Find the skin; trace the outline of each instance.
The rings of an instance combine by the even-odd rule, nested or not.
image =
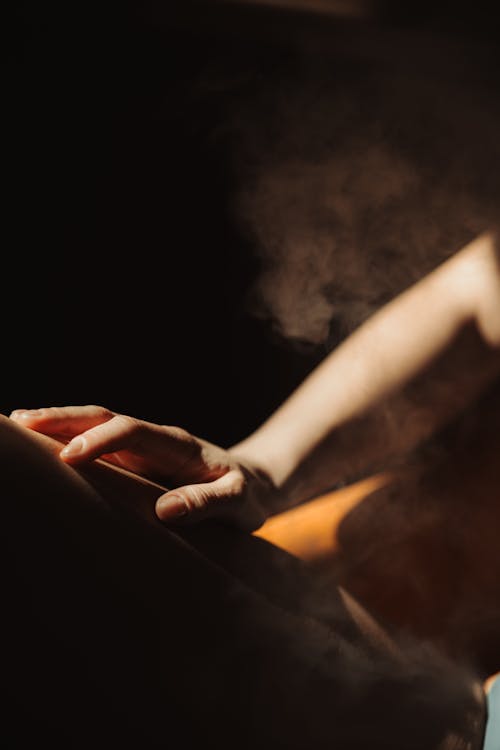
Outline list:
[[[200,525],[175,533],[150,513],[160,488],[106,463],[92,462],[78,468],[58,459],[62,444],[0,416],[0,468],[2,475],[4,543],[8,566],[3,594],[7,650],[3,663],[7,710],[2,732],[9,746],[32,747],[47,740],[52,748],[123,747],[157,748],[179,736],[187,747],[209,746],[251,748],[330,748],[333,744],[355,750],[375,741],[388,750],[479,749],[485,717],[484,697],[475,675],[412,642],[399,647],[348,594],[329,592],[327,601],[321,600],[298,561],[253,536],[225,526]],[[137,509],[133,501],[146,494],[149,500]]]
[[[483,234],[375,314],[339,345],[259,429],[227,451],[178,427],[157,425],[95,405],[51,407],[34,410],[15,410],[10,418],[29,429],[63,439],[67,443],[59,456],[69,466],[82,466],[99,457],[168,487],[155,504],[159,520],[186,523],[214,517],[249,531],[257,529],[269,515],[323,492],[351,472],[362,473],[399,464],[409,452],[468,405],[500,374],[500,268],[496,233]],[[400,409],[390,428],[384,421],[387,406],[411,388],[424,407]],[[453,377],[452,397],[443,399],[443,390],[436,386],[436,371]]]
[[[179,653],[178,675],[182,672],[182,643],[200,644],[195,662],[199,665],[213,653],[198,636],[194,641],[185,633],[187,612],[195,613],[200,606],[191,587],[184,587],[184,576],[171,577],[176,571],[196,568],[196,579],[212,603],[208,610],[218,617],[228,611],[224,597],[228,585],[236,593],[242,610],[238,628],[243,644],[255,644],[255,612],[266,622],[262,638],[275,631],[278,642],[290,633],[290,623],[275,618],[268,605],[269,591],[262,598],[208,567],[164,530],[166,524],[180,529],[200,520],[214,519],[250,532],[285,505],[301,503],[342,477],[388,465],[398,467],[411,450],[477,398],[500,375],[500,286],[495,235],[483,235],[377,313],[343,342],[261,427],[241,443],[226,450],[178,427],[157,425],[98,406],[67,406],[15,411],[0,424],[4,475],[12,495],[25,498],[11,513],[23,515],[20,528],[35,514],[41,529],[46,505],[40,506],[37,487],[50,487],[46,532],[50,535],[58,517],[82,514],[76,525],[79,550],[90,570],[97,555],[99,571],[116,566],[153,608],[161,606],[157,591],[166,584],[173,607],[155,613],[154,624],[164,618],[164,632],[179,645],[175,650],[166,649],[165,675]],[[390,748],[413,739],[415,747],[480,747],[484,700],[475,675],[454,674],[449,664],[425,710],[433,706],[433,719],[418,721],[408,736],[408,725],[416,716],[411,653],[399,648],[349,595],[343,602],[353,643],[372,643],[380,663],[391,663],[386,689],[397,692],[400,708],[390,716],[404,716],[401,732],[383,717],[387,702],[375,703],[382,694],[378,680],[374,684],[372,713]],[[98,508],[103,500],[126,510],[130,535],[143,519],[156,530],[150,538],[116,556],[124,545],[112,524],[101,534],[98,521],[81,510],[85,504]],[[402,440],[401,425],[384,424],[385,406],[408,388],[416,389],[425,407]],[[322,706],[330,693],[319,678],[311,705],[317,727],[328,727],[321,717],[329,715],[334,705]],[[442,389],[434,390],[435,370],[454,375],[461,395],[443,403]],[[294,661],[301,648],[291,647],[277,675],[299,669],[299,685],[308,683],[310,662],[298,665]],[[443,740],[444,727],[458,725],[472,705],[476,716],[476,730],[456,729],[470,738],[458,743],[455,731]],[[7,477],[20,454],[32,474],[36,467],[41,476],[18,488],[19,474]],[[342,705],[334,738],[344,735],[345,746],[357,747],[353,721],[345,722]],[[331,632],[311,622],[312,632],[300,638],[328,645]],[[311,729],[304,727],[304,738],[293,729],[287,746],[302,746]],[[257,566],[252,588],[266,585],[264,567]],[[208,687],[205,695],[207,723],[216,712]],[[334,664],[331,673],[332,684],[345,677],[340,664]],[[212,673],[215,666],[208,662],[192,679]],[[356,659],[347,674],[357,674],[365,662]],[[96,532],[103,546],[85,544]],[[68,532],[53,538],[54,549],[67,538]],[[348,699],[356,714],[359,690]],[[175,700],[164,686],[163,705]],[[292,699],[289,694],[283,704],[289,718]],[[150,725],[149,705],[145,705],[144,726]],[[260,650],[246,663],[259,665]],[[271,689],[274,712],[278,716],[280,708]],[[297,620],[291,631],[302,634]],[[411,410],[400,418],[406,426]],[[360,747],[366,744],[367,736],[359,737]],[[385,427],[384,440],[376,431]],[[277,581],[272,598],[281,590]],[[126,699],[131,685],[123,685]],[[331,743],[332,735],[325,733],[325,742]],[[140,693],[132,699],[140,705]],[[126,624],[129,612],[119,621]],[[69,493],[75,501],[68,507]]]

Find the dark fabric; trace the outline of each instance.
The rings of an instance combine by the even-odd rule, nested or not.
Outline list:
[[[322,599],[298,561],[261,540],[220,527],[207,526],[178,534],[82,496],[54,468],[48,475],[43,461],[20,462],[15,439],[2,459],[3,477],[10,477],[10,491],[3,494],[4,565],[3,624],[4,747],[15,749],[43,746],[68,750],[123,748],[213,747],[315,749],[385,748],[389,750],[436,750],[449,733],[465,739],[456,748],[475,748],[482,735],[483,706],[470,675],[417,643],[402,643],[403,659],[388,653],[363,638],[337,598]]]

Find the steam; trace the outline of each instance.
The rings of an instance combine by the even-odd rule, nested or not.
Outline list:
[[[370,314],[387,288],[392,289],[406,269],[387,263],[387,250],[381,263],[373,252],[375,242],[385,241],[379,234],[383,228],[392,232],[393,238],[397,230],[390,205],[396,214],[398,197],[404,192],[415,190],[417,182],[414,172],[402,161],[390,154],[384,146],[364,144],[357,159],[349,153],[334,155],[327,153],[321,163],[311,163],[304,160],[285,162],[262,174],[255,188],[244,198],[244,212],[252,227],[264,265],[263,275],[259,282],[254,300],[254,311],[261,315],[269,314],[280,332],[287,338],[322,343],[328,339],[332,320],[342,318],[344,325],[350,327]],[[386,216],[385,227],[378,227],[377,211]]]
[[[499,172],[498,107],[480,74],[469,77],[467,83],[451,75],[431,77],[428,71],[405,73],[361,66],[344,60],[306,60],[300,72],[274,75],[249,97],[232,125],[236,136],[236,156],[241,182],[234,208],[260,259],[262,271],[249,300],[251,312],[270,321],[274,329],[291,342],[303,342],[330,347],[372,314],[376,309],[431,270],[490,225],[495,208],[494,174]]]

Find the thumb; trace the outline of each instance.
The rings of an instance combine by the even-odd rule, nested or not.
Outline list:
[[[242,479],[236,471],[229,471],[221,477],[211,482],[188,485],[177,488],[162,495],[158,498],[155,508],[158,518],[162,521],[198,521],[216,515],[221,515],[222,506],[242,492]]]

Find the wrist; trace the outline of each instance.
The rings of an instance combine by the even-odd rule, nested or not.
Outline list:
[[[264,447],[249,439],[236,444],[228,449],[229,455],[247,471],[256,480],[255,484],[256,490],[259,495],[258,499],[266,516],[273,515],[283,508],[285,503],[284,492],[279,463],[274,459]]]

